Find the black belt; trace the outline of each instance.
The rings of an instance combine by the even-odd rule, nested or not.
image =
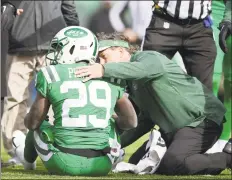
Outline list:
[[[196,24],[204,21],[202,20],[204,19],[181,19],[175,18],[166,13],[161,9],[156,9],[153,11],[153,15],[156,16],[157,16],[170,22],[177,23],[175,24],[182,25],[191,25]]]
[[[79,149],[65,148],[60,146],[55,143],[54,142],[54,147],[55,147],[61,151],[65,153],[81,156],[89,158],[100,157],[100,156],[104,156],[108,153],[110,153],[111,149],[110,147],[107,147],[101,150],[85,149]]]

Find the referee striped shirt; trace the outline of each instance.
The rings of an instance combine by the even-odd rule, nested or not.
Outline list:
[[[208,15],[211,13],[211,0],[153,0],[155,4],[155,8],[157,8],[157,6],[161,8],[167,13],[171,16],[175,18],[182,19],[203,19]]]

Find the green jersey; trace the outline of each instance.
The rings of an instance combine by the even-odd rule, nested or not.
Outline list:
[[[219,126],[221,124],[225,111],[223,104],[214,96],[212,92],[205,87],[199,80],[186,74],[177,64],[161,54],[154,51],[142,51],[144,52],[139,52],[132,56],[131,61],[133,62],[109,63],[105,64],[105,77],[113,77],[123,79],[132,80],[129,84],[130,94],[132,98],[143,113],[146,116],[151,119],[166,133],[172,132],[185,126],[192,126],[194,127],[198,125],[206,118],[216,122]]]
[[[79,63],[77,64],[67,64],[44,67],[37,73],[36,87],[37,91],[47,98],[52,106],[54,113],[54,142],[60,146],[68,148],[97,149],[102,149],[109,146],[109,137],[112,121],[111,117],[114,112],[114,108],[117,100],[123,95],[123,89],[119,86],[118,82],[111,78],[108,82],[104,79],[92,80],[83,84],[80,78],[75,78],[75,69],[86,64],[87,63]]]

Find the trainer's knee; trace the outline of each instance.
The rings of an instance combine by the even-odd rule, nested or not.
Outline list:
[[[185,165],[184,158],[185,157],[178,156],[174,153],[170,152],[167,152],[164,156],[160,164],[158,171],[158,173],[165,175],[181,175],[183,173],[183,169]]]

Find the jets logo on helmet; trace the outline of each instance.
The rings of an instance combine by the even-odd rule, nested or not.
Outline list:
[[[98,41],[96,37],[91,31],[86,28],[79,26],[69,26],[59,31],[52,40],[50,44],[50,47],[48,52],[46,58],[51,61],[50,64],[70,64],[77,63],[77,62],[85,60],[90,61],[96,61],[96,59],[98,52]]]
[[[64,32],[64,34],[68,37],[75,38],[79,38],[87,36],[89,34],[87,32],[79,28],[71,28],[73,29],[69,29]]]

